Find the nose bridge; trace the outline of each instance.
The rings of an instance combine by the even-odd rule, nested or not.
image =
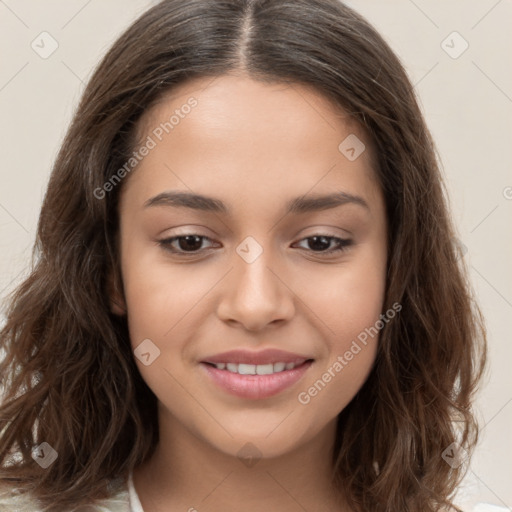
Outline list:
[[[261,304],[265,303],[270,304],[279,293],[278,289],[279,285],[276,281],[276,277],[270,270],[275,264],[274,252],[271,246],[271,238],[259,236],[259,242],[254,236],[248,236],[236,247],[236,252],[237,256],[234,261],[235,269],[235,278],[238,282],[237,289],[242,296],[247,296],[250,300],[255,301],[261,299]]]
[[[236,252],[233,256],[233,270],[230,274],[228,284],[224,289],[219,306],[218,312],[220,319],[235,321],[244,324],[246,328],[252,330],[260,328],[269,323],[289,318],[293,313],[293,302],[290,291],[276,275],[280,266],[276,260],[276,254],[273,250],[270,237],[259,237],[260,241],[252,236],[247,236],[236,248]]]
[[[273,282],[275,278],[268,268],[272,266],[272,251],[268,239],[265,247],[259,243],[256,239],[251,236],[243,240],[238,246],[236,250],[238,258],[235,258],[235,264],[237,277],[241,284],[240,288],[244,291],[262,292],[267,293],[275,290]]]

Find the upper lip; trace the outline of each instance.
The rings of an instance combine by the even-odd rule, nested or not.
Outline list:
[[[301,364],[312,358],[281,350],[275,349],[266,349],[257,352],[239,349],[220,353],[205,359],[201,362],[218,363],[250,364],[261,365],[280,362],[287,363]]]

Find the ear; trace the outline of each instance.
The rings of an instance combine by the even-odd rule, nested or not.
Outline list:
[[[109,274],[107,281],[107,292],[109,300],[110,307],[110,311],[114,314],[120,316],[126,315],[127,311],[126,303],[124,298],[124,294],[122,290],[122,286],[116,272],[112,271]]]

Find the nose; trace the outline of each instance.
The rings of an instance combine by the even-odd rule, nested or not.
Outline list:
[[[224,322],[241,325],[248,331],[258,331],[264,329],[268,324],[277,325],[289,321],[295,313],[294,294],[282,271],[278,271],[280,267],[271,256],[270,251],[265,249],[256,260],[250,263],[241,258],[238,254],[234,254],[233,262],[234,268],[229,272],[219,290],[221,295],[217,310],[218,317]]]

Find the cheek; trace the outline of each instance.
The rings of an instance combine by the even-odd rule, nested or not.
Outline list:
[[[123,249],[122,269],[124,290],[128,314],[128,322],[133,346],[139,344],[141,339],[154,337],[159,343],[173,333],[176,325],[185,317],[192,305],[198,302],[208,289],[208,280],[204,273],[196,272],[187,272],[184,266],[173,264],[166,264],[154,248],[149,249],[135,241],[128,239]]]
[[[354,274],[345,279],[340,278],[339,284],[345,284],[331,293],[327,301],[324,297],[323,312],[325,322],[330,328],[326,335],[326,357],[321,359],[308,379],[304,383],[297,396],[297,400],[305,415],[321,423],[329,422],[346,407],[364,384],[370,374],[377,352],[384,291],[383,279],[380,274],[371,278],[367,273],[365,281],[356,280]]]
[[[184,271],[178,266],[163,265],[141,252],[127,250],[131,257],[123,262],[123,276],[129,334],[136,364],[144,380],[163,403],[172,395],[174,408],[178,402],[181,406],[187,402],[179,383],[186,382],[188,378],[186,365],[180,364],[184,359],[187,347],[192,331],[189,320],[195,313],[193,306],[201,301],[205,302],[204,296],[208,289],[204,276],[188,274],[189,279],[184,278]],[[137,357],[137,353],[150,353],[149,361]],[[146,347],[143,351],[137,347]]]
[[[298,398],[299,403],[310,408],[327,420],[338,414],[351,400],[365,382],[370,372],[376,356],[380,331],[384,325],[381,319],[385,290],[385,258],[375,256],[385,251],[373,251],[368,247],[367,253],[361,251],[357,260],[322,279],[316,282],[316,293],[310,293],[308,305],[314,310],[320,312],[319,316],[324,327],[326,355],[302,388]]]
[[[303,296],[307,298],[306,303],[318,316],[320,323],[324,323],[324,331],[330,340],[332,347],[338,351],[343,350],[347,343],[367,327],[371,326],[378,320],[382,310],[385,292],[386,261],[383,248],[368,245],[342,264],[338,265],[334,268],[326,268],[323,272],[316,275],[315,279],[303,280]]]

